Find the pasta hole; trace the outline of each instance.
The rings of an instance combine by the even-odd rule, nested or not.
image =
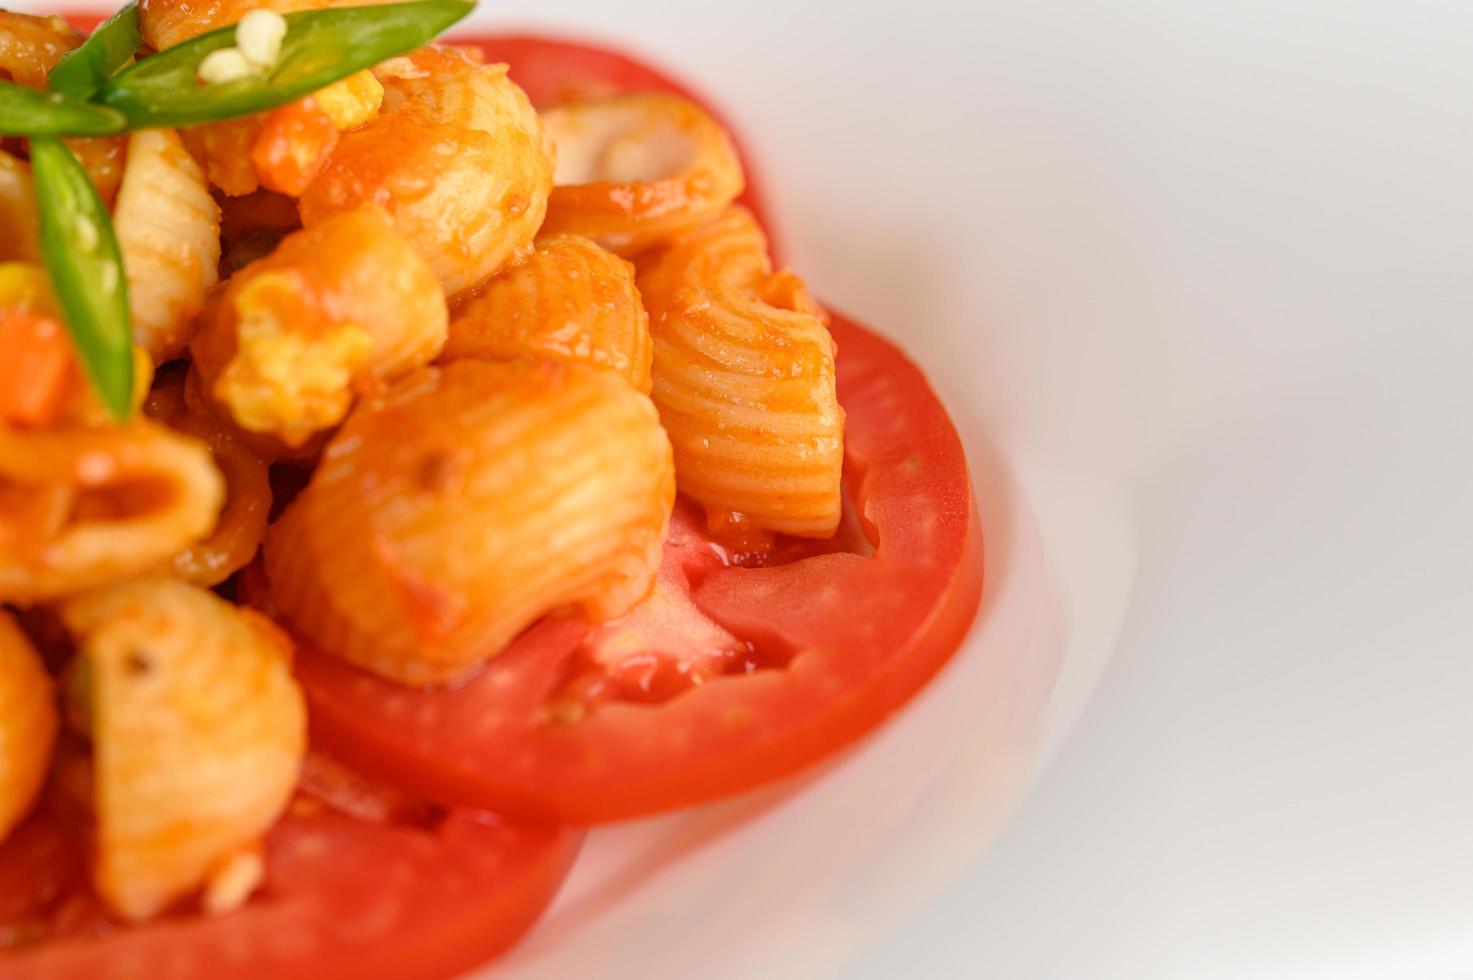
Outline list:
[[[176,501],[178,490],[172,481],[156,477],[138,477],[120,480],[98,487],[83,488],[76,494],[71,513],[70,524],[115,523],[138,519],[169,508]]]

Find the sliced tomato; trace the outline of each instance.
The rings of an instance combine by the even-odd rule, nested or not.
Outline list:
[[[843,747],[885,719],[927,681],[959,646],[978,608],[981,586],[981,535],[960,438],[920,371],[892,344],[836,315],[839,397],[847,412],[846,493],[874,550],[785,542],[758,563],[720,550],[689,510],[678,512],[655,597],[622,622],[592,630],[573,621],[549,619],[530,630],[471,681],[453,690],[417,691],[373,678],[324,653],[304,650],[297,667],[310,702],[314,737],[350,763],[438,800],[584,824],[621,819],[706,801],[783,777]]]
[[[765,195],[751,155],[746,152],[739,131],[712,101],[668,73],[609,48],[531,35],[475,35],[453,37],[452,42],[479,47],[490,63],[503,62],[510,66],[510,77],[520,85],[539,108],[583,97],[620,92],[660,91],[674,93],[699,104],[730,133],[746,174],[747,187],[739,200],[753,212],[768,235],[775,260],[780,255],[774,227],[769,223]]]
[[[266,839],[265,882],[243,909],[217,916],[182,911],[136,927],[112,923],[86,884],[83,836],[76,822],[58,814],[60,807],[43,808],[0,846],[0,979],[11,980],[167,980],[271,978],[387,978],[409,980],[451,977],[484,962],[513,943],[539,916],[558,889],[576,853],[580,835],[561,828],[507,824],[481,811],[405,806],[400,796],[329,772],[312,795],[302,795]]]

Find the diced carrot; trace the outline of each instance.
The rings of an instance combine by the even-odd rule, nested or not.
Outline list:
[[[294,196],[300,195],[323,169],[339,140],[339,132],[330,115],[322,109],[312,96],[271,111],[252,147],[251,160],[261,184],[271,190]]]
[[[0,348],[6,355],[0,362],[0,421],[24,426],[43,427],[57,420],[75,389],[79,376],[71,344],[61,323],[53,316],[14,309],[0,312]]]

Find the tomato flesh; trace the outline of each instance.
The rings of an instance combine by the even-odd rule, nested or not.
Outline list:
[[[354,788],[355,803],[380,819],[363,819],[310,795],[301,795],[265,840],[265,882],[242,909],[215,917],[184,909],[140,926],[114,924],[86,883],[85,832],[55,806],[44,807],[0,846],[0,980],[185,980],[189,978],[422,978],[449,977],[480,964],[513,943],[544,911],[570,868],[581,838],[564,828],[507,824],[482,811],[405,808],[400,794]]]
[[[612,821],[707,801],[781,778],[841,748],[881,722],[932,676],[958,647],[975,615],[981,592],[981,535],[960,439],[919,370],[889,342],[836,315],[839,397],[847,412],[846,465],[849,499],[874,547],[872,555],[785,541],[777,564],[740,563],[711,543],[690,511],[679,512],[660,579],[676,601],[677,615],[633,617],[622,626],[650,631],[645,644],[623,638],[625,661],[608,655],[607,643],[589,651],[590,627],[553,618],[536,625],[465,685],[449,690],[417,691],[371,677],[320,651],[302,650],[297,669],[309,699],[314,736],[350,763],[438,800],[581,824]],[[631,659],[678,680],[632,696],[619,671]],[[683,658],[668,635],[681,619],[697,642]],[[710,641],[724,634],[738,639],[741,648]],[[587,674],[598,666],[609,682],[601,686]]]

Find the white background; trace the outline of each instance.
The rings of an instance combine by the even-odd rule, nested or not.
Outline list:
[[[583,975],[630,975],[643,943],[649,977],[689,975],[693,963],[663,949],[700,935],[707,977],[767,976],[1075,978],[1473,978],[1473,213],[1473,4],[1460,0],[1147,0],[873,4],[760,0],[718,5],[545,0],[497,4],[478,14],[489,25],[559,25],[655,54],[712,93],[742,125],[763,168],[793,262],[826,298],[905,340],[954,409],[972,447],[997,446],[1038,523],[1070,648],[1047,718],[1047,752],[1028,755],[1033,791],[995,842],[991,825],[944,824],[920,795],[883,823],[888,861],[941,865],[890,903],[884,874],[849,895],[754,909],[710,897],[742,891],[742,876],[713,880],[677,921],[630,915],[616,927],[545,928],[497,973],[551,976],[547,962],[581,962]],[[796,867],[813,828],[835,843],[822,868],[874,849],[863,796],[846,811],[833,791],[883,754],[979,674],[962,661],[897,729],[782,806],[784,823],[763,819]],[[956,755],[934,779],[962,783],[982,755]],[[699,842],[668,876],[712,874]],[[934,722],[925,737],[964,743],[973,733]],[[583,959],[547,960],[570,947]]]

